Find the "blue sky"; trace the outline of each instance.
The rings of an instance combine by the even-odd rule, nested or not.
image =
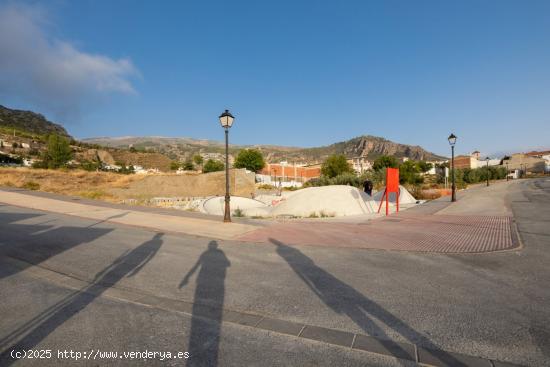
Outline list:
[[[418,145],[437,153],[448,155],[447,137],[451,131],[458,135],[457,151],[462,154],[476,149],[486,153],[550,147],[550,1],[122,1],[82,1],[0,2],[0,17],[4,14],[4,33],[0,28],[0,104],[41,112],[51,119],[60,122],[76,137],[135,135],[185,136],[221,140],[223,135],[216,118],[227,107],[237,117],[230,134],[233,143],[305,146],[324,145],[369,133],[399,142]]]

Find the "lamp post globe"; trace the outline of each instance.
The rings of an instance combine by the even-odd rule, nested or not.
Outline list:
[[[233,126],[234,116],[226,109],[219,117],[220,124],[224,128],[225,132],[225,168],[226,174],[225,181],[226,186],[225,199],[224,222],[231,222],[230,208],[229,177],[229,166],[228,151],[229,129]]]
[[[456,184],[455,180],[454,161],[454,147],[456,143],[457,138],[452,132],[448,138],[448,141],[451,147],[452,154],[451,163],[451,170],[452,190],[451,201],[454,202],[456,201]]]

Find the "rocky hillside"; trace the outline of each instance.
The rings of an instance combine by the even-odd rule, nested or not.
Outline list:
[[[284,156],[288,159],[311,161],[321,161],[328,156],[332,154],[343,154],[349,158],[361,156],[373,160],[382,155],[394,156],[399,158],[406,157],[415,160],[440,160],[446,158],[427,151],[419,146],[414,146],[403,144],[393,142],[383,138],[366,135],[354,138],[346,141],[340,142],[327,146],[302,149],[292,152],[286,152],[282,155],[275,153],[271,154],[271,159],[276,160]]]
[[[3,132],[8,133],[13,129],[16,129],[16,134],[33,135],[42,136],[54,133],[71,138],[67,131],[60,125],[49,121],[42,115],[29,111],[10,109],[0,105],[0,128]]]
[[[390,155],[398,157],[406,157],[416,160],[437,160],[445,158],[427,151],[419,146],[412,146],[393,142],[383,138],[371,136],[362,136],[327,146],[308,148],[289,147],[268,145],[242,146],[230,145],[230,153],[234,154],[240,149],[253,147],[262,151],[268,162],[272,163],[286,160],[296,162],[312,163],[321,162],[328,156],[332,154],[345,154],[348,158],[364,156],[372,160],[382,155]],[[130,147],[163,153],[173,159],[184,160],[195,154],[200,153],[220,154],[224,152],[224,147],[221,142],[188,138],[150,137],[130,137],[110,138],[109,137],[84,139],[84,142],[105,146],[125,149]]]

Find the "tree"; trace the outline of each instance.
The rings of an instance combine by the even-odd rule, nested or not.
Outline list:
[[[48,168],[53,169],[62,167],[66,165],[68,161],[72,159],[72,151],[70,147],[69,142],[65,137],[57,135],[58,134],[53,134],[48,137],[48,143],[46,152],[44,153],[43,160],[44,166]]]
[[[170,169],[173,170],[178,170],[180,167],[181,166],[179,162],[175,161],[172,161],[170,164]]]
[[[209,159],[204,165],[203,169],[203,173],[206,173],[218,171],[222,171],[225,167],[225,166],[222,162]]]
[[[418,169],[419,167],[420,172],[424,173],[429,171],[429,170],[433,168],[433,164],[425,161],[418,161],[417,163]]]
[[[204,160],[202,156],[199,154],[197,154],[193,156],[193,161],[196,165],[201,166],[203,164]]]
[[[346,173],[354,173],[352,166],[348,163],[346,157],[342,155],[335,154],[328,157],[323,163],[321,167],[321,174],[327,177],[332,178],[339,175]]]
[[[393,156],[389,156],[383,155],[374,160],[373,169],[377,171],[382,169],[385,168],[396,168],[398,167],[398,163],[397,159]]]
[[[408,160],[399,166],[400,183],[406,183],[416,185],[414,184],[419,184],[423,182],[423,177],[419,175],[420,169],[418,164],[414,161]]]
[[[262,154],[259,150],[253,149],[244,149],[239,152],[235,160],[234,165],[235,168],[244,168],[250,170],[248,171],[256,172],[260,171],[265,165],[265,162]]]

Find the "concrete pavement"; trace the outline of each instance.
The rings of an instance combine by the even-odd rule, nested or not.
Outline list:
[[[235,241],[217,241],[218,246],[211,248],[209,239],[183,235],[166,234],[71,216],[0,205],[0,293],[11,295],[0,300],[0,314],[12,316],[0,319],[1,350],[15,346],[92,349],[106,348],[122,350],[166,349],[194,351],[188,365],[411,365],[406,360],[297,337],[232,322],[229,311],[355,334],[366,335],[424,348],[439,348],[445,352],[533,366],[549,366],[548,328],[550,292],[546,285],[550,283],[548,243],[550,181],[517,181],[501,191],[514,214],[525,247],[518,251],[472,255],[456,255],[371,251],[360,249],[288,245],[284,243],[252,244]],[[202,318],[201,307],[206,305],[212,309],[209,320]],[[157,365],[182,365],[181,361],[161,362]],[[27,360],[20,365],[33,365]]]
[[[219,217],[197,216],[180,216],[161,213],[138,211],[131,207],[115,206],[107,207],[88,203],[84,204],[78,202],[61,200],[54,198],[32,195],[27,191],[16,191],[0,190],[0,202],[23,207],[75,216],[102,221],[153,229],[166,232],[182,233],[219,239],[231,239],[258,228],[254,225],[241,223],[221,223]]]

